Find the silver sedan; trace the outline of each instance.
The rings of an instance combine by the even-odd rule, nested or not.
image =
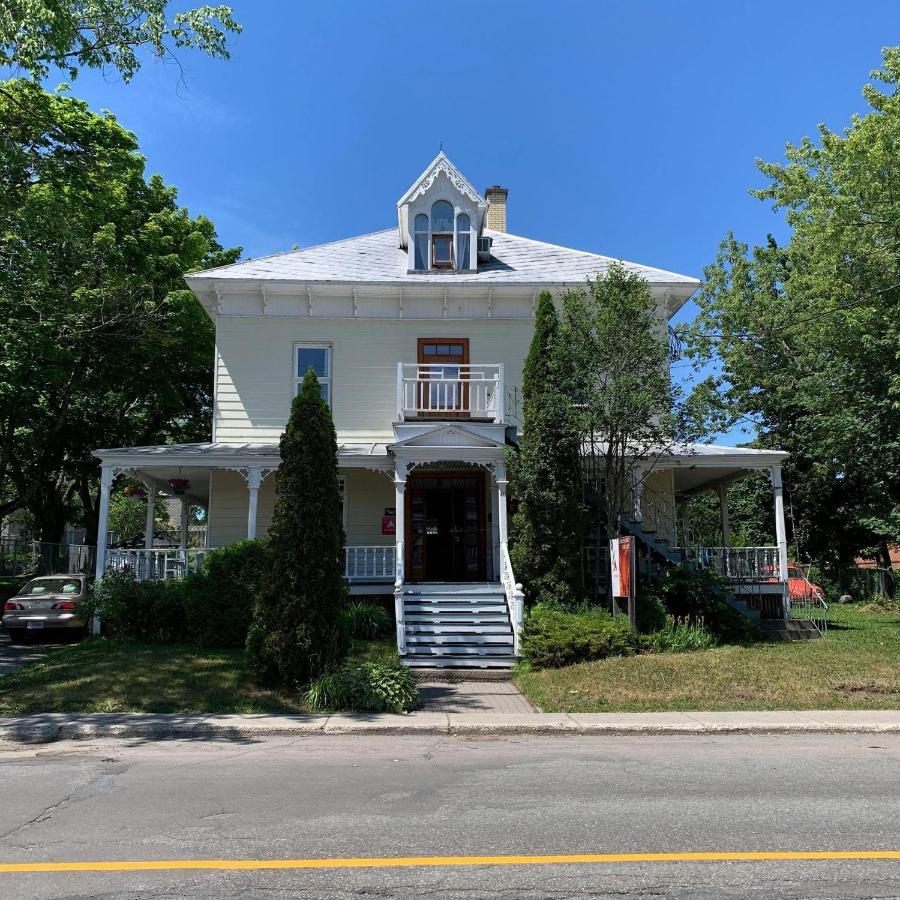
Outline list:
[[[5,602],[2,619],[3,626],[13,641],[22,641],[26,635],[35,636],[45,631],[58,629],[73,632],[86,633],[88,624],[86,607],[90,578],[85,575],[74,574],[36,577],[25,584],[16,595]]]

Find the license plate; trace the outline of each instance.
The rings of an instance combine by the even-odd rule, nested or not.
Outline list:
[[[28,621],[26,624],[26,630],[39,629],[43,629],[45,624],[43,621]]]

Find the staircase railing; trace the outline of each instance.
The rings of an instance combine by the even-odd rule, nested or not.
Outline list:
[[[506,541],[501,543],[501,554],[500,577],[505,596],[510,618],[514,641],[514,655],[520,656],[521,633],[524,621],[524,594],[521,583],[516,583]]]
[[[795,572],[792,568],[787,590],[788,618],[808,621],[823,637],[827,637],[827,617],[828,607],[821,589],[811,583],[804,572]]]

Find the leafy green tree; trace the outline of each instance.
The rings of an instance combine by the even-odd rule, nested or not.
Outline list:
[[[145,534],[146,525],[147,500],[128,495],[121,491],[114,491],[110,498],[108,528],[115,533],[117,541],[131,541]],[[166,499],[157,495],[154,502],[154,530],[166,530],[171,527]]]
[[[229,6],[203,6],[170,16],[168,0],[6,0],[0,7],[0,66],[8,66],[39,81],[48,75],[53,65],[75,80],[81,68],[114,69],[127,83],[142,65],[138,53],[144,47],[158,59],[173,57],[176,49],[197,48],[213,57],[228,58],[226,35],[242,31]]]
[[[511,559],[516,576],[521,578],[529,602],[557,602],[572,604],[583,600],[583,569],[581,557],[584,529],[580,457],[581,437],[566,378],[565,359],[560,347],[558,315],[550,293],[544,292],[540,297],[536,313],[535,330],[523,374],[523,434],[518,454],[509,454],[511,493],[516,507],[511,521],[512,533]]]
[[[270,537],[271,565],[263,586],[247,641],[247,658],[261,682],[294,688],[338,667],[347,654],[348,640],[345,623],[346,589],[342,576],[341,557],[344,541],[337,463],[337,441],[331,414],[314,373],[309,369],[293,402],[288,425],[280,441],[281,464],[276,475],[276,498]]]
[[[599,487],[606,513],[606,531],[617,536],[622,515],[631,509],[633,478],[643,470],[651,470],[676,437],[678,421],[676,398],[669,375],[669,342],[665,328],[660,326],[657,305],[645,280],[616,263],[604,274],[589,281],[584,289],[572,290],[563,298],[561,336],[574,399],[581,411],[581,428],[599,461]]]
[[[860,553],[870,553],[886,565],[888,542],[900,538],[900,166],[900,48],[885,49],[883,65],[863,91],[872,111],[853,118],[842,134],[820,125],[818,143],[808,138],[787,147],[785,163],[757,163],[770,184],[754,194],[785,213],[792,232],[788,244],[779,247],[772,238],[752,248],[728,234],[707,274],[699,299],[701,311],[689,336],[690,351],[699,363],[715,363],[719,370],[698,389],[719,428],[743,419],[757,425],[760,443],[791,451],[786,480],[791,489],[796,529],[793,537],[804,557],[831,566],[847,565]]]
[[[41,540],[59,541],[65,522],[80,509],[89,534],[96,533],[98,498],[96,448],[208,439],[211,407],[211,364],[214,344],[213,325],[182,280],[185,272],[236,261],[240,250],[225,251],[218,245],[213,224],[203,216],[193,218],[176,203],[176,192],[157,176],[146,179],[136,139],[108,114],[96,115],[82,102],[19,79],[3,83],[0,93],[0,473],[4,478],[5,510],[26,508],[34,515]]]

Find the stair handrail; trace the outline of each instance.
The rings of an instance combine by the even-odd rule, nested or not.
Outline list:
[[[503,541],[500,545],[501,558],[500,573],[500,578],[508,608],[513,635],[514,651],[515,656],[520,656],[521,633],[524,621],[524,593],[521,583],[516,583],[507,543]]]

